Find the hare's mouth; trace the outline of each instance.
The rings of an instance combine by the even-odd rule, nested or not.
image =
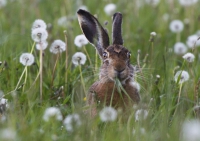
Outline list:
[[[122,81],[127,78],[127,76],[124,68],[123,70],[119,71],[115,70],[115,78],[120,79],[118,80]]]

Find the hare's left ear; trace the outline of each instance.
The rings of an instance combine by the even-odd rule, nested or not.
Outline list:
[[[94,45],[98,52],[101,58],[103,58],[103,56],[102,56],[104,51],[109,45],[109,38],[107,33],[95,17],[88,12],[80,9],[80,10],[77,11],[78,16],[78,20],[81,28],[86,37],[90,43]]]
[[[122,14],[120,13],[116,13],[113,15],[113,19],[112,32],[113,44],[122,45],[123,45],[122,33],[121,29],[122,21]]]

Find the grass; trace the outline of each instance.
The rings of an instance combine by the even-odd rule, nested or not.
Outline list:
[[[17,0],[13,1],[9,1],[5,7],[0,8],[0,60],[2,63],[0,67],[0,88],[5,94],[4,98],[8,99],[9,107],[5,114],[6,120],[0,122],[0,140],[4,140],[1,133],[5,129],[12,129],[16,133],[15,140],[40,140],[44,141],[55,140],[85,140],[89,141],[132,140],[146,140],[150,141],[161,140],[179,140],[181,131],[182,123],[187,119],[198,118],[192,108],[198,104],[199,92],[199,78],[200,74],[199,57],[199,48],[196,48],[193,52],[196,58],[192,64],[185,63],[181,56],[176,55],[173,51],[173,47],[177,40],[177,35],[169,30],[169,22],[175,19],[189,20],[189,24],[185,24],[184,30],[180,34],[180,41],[185,43],[188,36],[197,32],[200,28],[200,21],[199,16],[200,10],[198,4],[188,7],[183,7],[175,0],[168,4],[167,0],[163,0],[155,7],[146,4],[139,9],[136,5],[136,1],[123,0],[119,1],[115,0],[111,1],[85,0],[81,1],[61,0],[52,1],[46,0]],[[149,112],[147,119],[142,121],[136,122],[134,117],[135,109],[130,113],[127,121],[119,120],[123,117],[123,113],[119,113],[117,121],[109,123],[102,123],[98,117],[91,120],[82,112],[85,107],[85,103],[84,98],[85,96],[84,89],[86,92],[93,82],[98,79],[98,71],[94,70],[97,64],[100,68],[100,59],[95,65],[95,50],[93,46],[89,44],[85,46],[93,65],[87,60],[86,64],[80,68],[74,66],[71,62],[72,55],[76,52],[85,52],[84,48],[79,49],[74,44],[74,39],[77,35],[82,34],[76,15],[76,11],[81,4],[86,5],[91,13],[97,15],[99,20],[103,26],[104,21],[108,21],[108,25],[104,26],[111,36],[111,16],[106,15],[104,11],[104,6],[111,2],[117,4],[117,10],[123,14],[123,31],[124,45],[132,52],[131,61],[135,66],[139,60],[141,68],[144,66],[142,73],[139,73],[137,80],[141,85],[141,95],[142,99],[138,107],[141,108],[145,107]],[[40,83],[39,79],[34,83],[39,71],[39,51],[34,49],[33,54],[35,57],[35,64],[27,68],[27,80],[23,77],[21,82],[17,90],[13,92],[17,84],[24,69],[23,65],[19,63],[19,58],[22,53],[31,51],[31,48],[34,43],[31,38],[31,26],[35,19],[43,19],[48,25],[48,31],[49,35],[48,40],[49,46],[56,38],[65,41],[65,35],[64,30],[66,30],[68,55],[67,57],[63,52],[55,63],[58,56],[50,53],[48,47],[44,52],[43,60],[42,103],[40,101]],[[57,121],[54,119],[48,122],[42,120],[45,109],[52,106],[57,107],[61,110],[63,117],[73,113],[79,113],[83,124],[72,133],[66,131],[61,121]],[[191,78],[181,86],[174,82],[174,72],[177,66],[187,71]],[[67,16],[69,19],[65,27],[58,26],[57,21],[61,16]],[[153,43],[149,41],[151,31],[157,33]],[[168,13],[168,21],[162,18]],[[180,93],[179,103],[176,102]],[[54,71],[54,78],[52,78],[52,71]],[[155,76],[160,74],[160,79]],[[148,53],[148,59],[144,60]],[[139,57],[137,51],[140,50]],[[53,88],[51,85],[53,79]],[[55,70],[53,69],[56,62]],[[68,64],[66,68],[66,61]]]

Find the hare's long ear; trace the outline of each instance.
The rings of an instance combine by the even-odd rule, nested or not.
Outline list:
[[[112,32],[113,44],[123,45],[122,33],[121,29],[122,21],[122,14],[120,13],[116,13],[113,15],[113,19]]]
[[[109,38],[107,33],[104,29],[100,24],[96,18],[88,12],[84,10],[79,9],[77,13],[78,15],[78,19],[80,26],[82,30],[89,42],[95,46],[98,51],[99,55],[102,57],[103,52],[109,45]]]

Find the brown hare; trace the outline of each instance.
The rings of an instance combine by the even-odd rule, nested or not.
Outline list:
[[[112,45],[109,44],[109,38],[107,33],[95,17],[88,12],[80,9],[77,13],[78,15],[78,20],[82,31],[88,40],[97,50],[100,57],[102,61],[102,65],[100,69],[99,80],[94,83],[90,88],[87,97],[87,103],[89,106],[89,113],[94,117],[97,113],[97,105],[101,104],[107,106],[111,106],[117,108],[122,107],[120,108],[126,109],[130,106],[132,109],[133,104],[137,104],[140,100],[139,91],[135,84],[138,84],[134,80],[134,67],[130,63],[130,58],[131,54],[130,51],[123,46],[122,31],[121,32],[122,17],[122,13],[116,13],[113,15],[112,34]]]

